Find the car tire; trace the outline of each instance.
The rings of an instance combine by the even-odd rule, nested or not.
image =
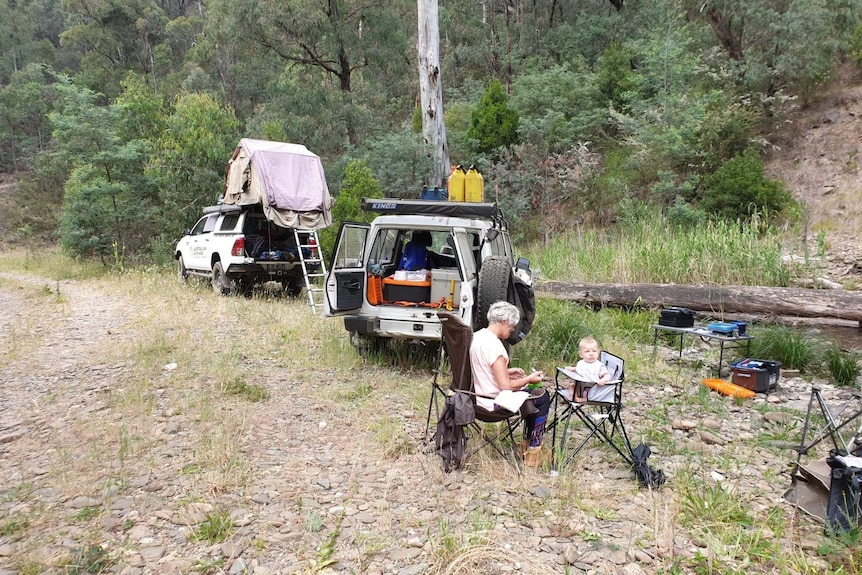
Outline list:
[[[184,264],[184,260],[182,255],[180,254],[177,259],[177,266],[178,276],[181,282],[186,283],[188,282],[189,276],[188,270]]]
[[[498,301],[507,301],[509,280],[511,273],[511,267],[506,258],[499,256],[491,256],[483,260],[478,280],[477,292],[476,327],[480,329],[488,326],[487,314],[491,305]]]
[[[212,270],[212,278],[211,282],[215,292],[220,295],[229,295],[233,293],[234,289],[234,282],[227,277],[224,272],[223,267],[220,261],[214,263]]]
[[[297,276],[282,281],[282,285],[286,295],[292,298],[297,298],[305,286],[303,278],[299,276]]]

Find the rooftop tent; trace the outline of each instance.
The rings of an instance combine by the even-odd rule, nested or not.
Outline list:
[[[332,204],[320,158],[302,145],[243,138],[237,147],[228,165],[224,198],[224,203],[242,206],[258,204],[262,206],[266,218],[284,228],[321,229],[330,225]]]

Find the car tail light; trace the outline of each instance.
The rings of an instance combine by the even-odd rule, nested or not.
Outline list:
[[[244,256],[244,239],[245,238],[241,237],[236,239],[234,243],[231,251],[231,255],[235,257],[240,257]]]

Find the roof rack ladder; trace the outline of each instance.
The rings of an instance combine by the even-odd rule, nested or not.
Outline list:
[[[323,306],[324,290],[322,286],[326,271],[323,259],[317,230],[294,229],[295,241],[304,278],[308,303],[313,313],[317,314],[317,308]]]

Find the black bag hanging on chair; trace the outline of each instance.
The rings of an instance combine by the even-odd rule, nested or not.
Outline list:
[[[455,393],[446,397],[445,406],[437,425],[436,438],[436,451],[443,461],[444,472],[448,472],[459,468],[466,452],[467,436],[463,427],[475,421],[475,411],[470,396],[460,393]]]
[[[831,479],[827,509],[827,530],[836,533],[846,533],[852,530],[862,527],[862,505],[860,505],[860,492],[862,492],[862,458],[847,455],[843,452],[834,452],[825,460],[831,469]]]

